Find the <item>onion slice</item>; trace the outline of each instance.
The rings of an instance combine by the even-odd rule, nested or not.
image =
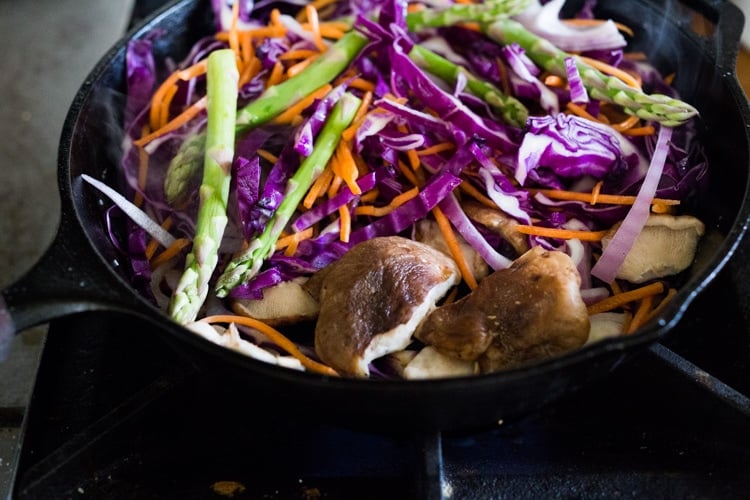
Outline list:
[[[144,212],[112,188],[100,181],[86,174],[82,174],[82,178],[97,189],[106,196],[137,224],[164,247],[166,248],[170,246],[174,243],[175,239],[171,234],[164,229]]]
[[[651,204],[655,195],[665,164],[673,129],[669,127],[661,126],[655,149],[653,153],[651,162],[640,189],[632,206],[617,231],[597,262],[591,270],[591,274],[605,282],[610,283],[614,280],[618,271],[648,219]]]

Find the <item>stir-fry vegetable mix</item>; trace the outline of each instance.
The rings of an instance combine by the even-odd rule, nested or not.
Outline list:
[[[398,235],[419,240],[417,228],[423,221],[435,221],[445,250],[460,269],[459,297],[480,287],[487,274],[507,268],[530,247],[568,255],[580,277],[580,296],[589,309],[592,341],[597,318],[606,318],[617,334],[627,334],[646,322],[675,293],[667,275],[680,273],[685,265],[635,278],[623,278],[618,274],[656,213],[678,221],[684,202],[704,184],[707,166],[692,125],[698,111],[678,98],[666,79],[648,65],[644,55],[626,51],[631,28],[592,17],[591,3],[574,19],[560,20],[562,1],[488,0],[482,3],[387,0],[332,0],[265,2],[213,0],[217,33],[199,40],[181,63],[154,61],[150,46],[160,33],[130,43],[127,52],[126,137],[122,165],[132,203],[142,214],[130,217],[127,248],[135,285],[177,320],[214,341],[268,362],[330,374],[337,372],[319,361],[311,334],[289,338],[259,319],[235,315],[232,304],[263,300],[279,285],[300,283],[338,261],[356,245],[377,238]],[[398,376],[380,366],[371,376]],[[410,337],[409,352],[419,351],[423,344]],[[492,215],[503,224],[495,226],[477,213]]]

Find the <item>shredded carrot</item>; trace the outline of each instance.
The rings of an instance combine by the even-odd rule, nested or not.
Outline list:
[[[337,372],[330,367],[314,360],[310,358],[300,351],[295,344],[280,332],[267,324],[253,318],[236,315],[215,315],[205,317],[198,321],[211,324],[216,323],[233,323],[249,327],[257,330],[268,337],[271,341],[300,361],[303,366],[311,371],[330,376],[338,376]]]
[[[289,123],[294,118],[298,116],[317,99],[323,98],[332,88],[330,84],[326,84],[314,91],[310,94],[288,108],[274,119],[274,123],[280,124]]]
[[[284,65],[280,61],[276,61],[270,73],[266,82],[266,87],[270,87],[282,82],[281,81],[284,79]]]
[[[565,23],[574,26],[584,27],[588,27],[597,26],[606,22],[606,20],[598,19],[590,19],[577,18],[573,19],[566,19],[562,21]],[[618,22],[613,22],[620,32],[621,31],[627,34],[632,37],[634,34],[633,30],[628,26]]]
[[[168,76],[154,93],[151,100],[151,104],[149,112],[149,121],[151,130],[155,130],[164,125],[161,122],[162,113],[161,111],[165,96],[176,83],[179,79],[178,73],[174,72]]]
[[[328,187],[333,179],[333,172],[329,161],[329,163],[324,170],[313,183],[311,187],[303,201],[303,206],[308,209],[310,209],[319,197],[326,193]]]
[[[628,327],[625,331],[627,334],[631,334],[646,323],[653,304],[654,299],[654,295],[649,295],[641,299],[634,315]]]
[[[601,72],[618,78],[623,81],[627,85],[637,89],[641,89],[641,84],[638,79],[629,73],[606,63],[595,59],[582,56],[578,56],[582,61],[593,67]]]
[[[313,42],[320,51],[325,51],[327,47],[321,35],[320,31],[318,11],[317,11],[316,7],[311,4],[307,4],[305,7],[306,14],[308,19],[309,29],[313,36]]]
[[[622,288],[617,280],[614,280],[610,285],[611,290],[613,295],[619,294],[623,292]]]
[[[460,26],[465,29],[473,31],[480,32],[481,31],[481,27],[479,23],[477,22],[464,22],[462,23],[457,23],[458,26]]]
[[[490,208],[497,209],[498,207],[493,200],[483,194],[475,187],[466,180],[462,180],[460,187],[463,191],[482,204]]]
[[[286,27],[282,24],[279,25],[267,26],[238,31],[240,36],[248,36],[255,39],[272,38],[283,37],[287,32]],[[227,32],[219,32],[215,37],[218,41],[229,42],[229,38]]]
[[[355,78],[350,80],[348,86],[351,88],[357,89],[368,92],[372,93],[375,89],[375,84],[369,81],[362,78]]]
[[[352,124],[342,132],[342,137],[344,140],[351,141],[355,136],[357,131],[360,127],[366,116],[369,107],[372,102],[373,96],[373,92],[369,91],[366,91],[363,96],[359,107],[352,121]]]
[[[361,196],[360,199],[360,203],[370,203],[374,202],[374,200],[378,198],[379,194],[380,194],[378,189],[374,188]]]
[[[239,17],[239,1],[234,1],[232,7],[231,12],[232,14],[229,33],[228,34],[229,43],[229,47],[235,54],[238,59],[242,58],[241,57],[239,37],[238,33],[237,28]]]
[[[279,56],[278,59],[287,61],[290,60],[294,60],[305,59],[316,55],[320,53],[314,50],[308,49],[297,49],[295,50],[290,50]]]
[[[579,105],[569,101],[565,107],[575,115],[593,121],[602,123],[598,117],[595,117],[588,112],[584,107]]]
[[[340,220],[340,234],[339,238],[341,242],[347,243],[349,242],[351,231],[351,214],[347,205],[343,205],[338,209]]]
[[[654,135],[656,132],[655,128],[651,125],[640,127],[636,127],[625,130],[621,133],[624,135],[631,136],[641,136]]]
[[[417,156],[425,156],[439,153],[445,151],[452,150],[456,147],[454,143],[446,141],[447,142],[438,143],[432,146],[416,151]]]
[[[241,59],[245,65],[256,59],[254,49],[253,51],[252,36],[247,32],[239,32],[239,38]]]
[[[665,296],[659,303],[656,307],[651,310],[645,321],[649,321],[661,312],[664,308],[677,294],[677,290],[671,287],[667,292]]]
[[[278,161],[278,157],[275,155],[264,149],[263,149],[258,148],[256,152],[260,157],[274,164]]]
[[[159,129],[132,142],[137,146],[142,146],[163,135],[178,129],[196,116],[206,108],[206,97],[203,97],[189,107],[179,115]]]
[[[180,88],[176,85],[174,85],[165,92],[164,98],[161,104],[158,123],[160,128],[169,122],[169,117],[171,105],[174,97]]]
[[[458,241],[449,221],[439,207],[436,207],[431,210],[452,257],[457,264],[461,273],[463,279],[472,291],[478,286],[478,284],[475,277],[465,258],[463,253],[460,248]]]
[[[275,249],[278,250],[284,249],[293,243],[298,243],[313,236],[313,231],[312,226],[302,231],[296,232],[278,239],[275,246]]]
[[[339,0],[314,0],[308,4],[317,10],[335,3]],[[302,23],[308,20],[308,14],[306,9],[300,9],[295,18],[301,23]]]
[[[556,75],[547,75],[544,80],[545,85],[552,87],[560,88],[565,87],[566,81],[562,78]]]
[[[319,57],[320,54],[316,54],[301,61],[289,67],[286,71],[286,76],[290,78],[300,73]]]
[[[139,161],[138,170],[138,186],[141,190],[145,189],[147,180],[150,157],[143,147],[139,147],[138,150]],[[134,198],[134,204],[139,207],[143,202],[143,196],[141,191],[136,191]],[[141,136],[147,135],[149,131],[149,127],[148,124],[144,124],[142,128]]]
[[[612,128],[613,128],[619,132],[623,132],[632,128],[640,122],[640,118],[636,116],[630,116],[619,123],[611,124]]]
[[[274,8],[271,12],[269,17],[271,26],[283,26],[283,23],[281,19],[281,13],[279,9],[278,8]]]
[[[648,285],[629,291],[616,294],[611,296],[591,305],[587,308],[589,315],[610,311],[641,299],[650,295],[657,295],[664,292],[664,284],[661,282],[655,282]]]
[[[238,86],[241,88],[246,84],[259,73],[262,68],[262,64],[258,58],[254,58],[244,66],[240,74],[238,82]]]
[[[672,73],[664,77],[664,83],[665,83],[670,86],[672,85],[676,75],[675,73]]]
[[[342,29],[330,23],[321,23],[319,27],[320,29],[320,33],[322,37],[337,40],[343,37],[346,33],[346,29],[342,30]]]
[[[607,233],[607,231],[593,231],[577,230],[550,228],[537,226],[525,225],[518,225],[514,228],[519,232],[524,234],[559,239],[578,239],[582,241],[600,241]]]
[[[333,170],[336,175],[340,176],[347,185],[352,193],[356,195],[361,194],[361,190],[358,184],[356,183],[359,173],[348,143],[342,140],[337,147],[335,154],[336,161]]]
[[[592,203],[592,193],[560,190],[548,189],[529,189],[528,191],[533,194],[541,194],[549,198],[570,201],[579,201]],[[601,194],[597,194],[597,202],[605,204],[613,204],[630,205],[634,203],[636,196]],[[658,198],[654,198],[652,204],[671,205],[679,205],[681,201],[677,200]]]
[[[338,175],[334,175],[334,177],[330,184],[328,189],[327,194],[329,198],[333,198],[339,191],[340,187],[343,183],[343,179]]]
[[[401,160],[398,160],[398,167],[401,172],[412,184],[416,186],[421,185],[416,175],[412,169],[405,163]]]
[[[603,182],[603,181],[599,180],[595,185],[591,192],[591,202],[590,202],[592,206],[596,204],[598,200]]]
[[[370,205],[363,205],[357,206],[354,210],[355,215],[373,216],[380,217],[385,216],[408,201],[416,197],[419,193],[419,187],[415,187],[407,191],[400,194],[393,198],[389,204],[381,207],[377,207]]]
[[[152,269],[155,269],[177,255],[181,251],[188,246],[192,242],[187,238],[178,238],[171,245],[158,255],[151,260],[150,264]]]

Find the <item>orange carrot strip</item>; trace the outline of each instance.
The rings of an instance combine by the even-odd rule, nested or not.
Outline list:
[[[401,172],[412,184],[416,186],[420,185],[419,181],[412,169],[401,160],[398,160],[398,167]]]
[[[645,321],[649,321],[661,312],[666,305],[672,300],[677,293],[677,290],[671,287],[667,292],[665,296],[654,309],[651,310]]]
[[[641,299],[650,295],[657,295],[664,292],[664,284],[661,282],[657,282],[629,291],[616,294],[591,305],[587,308],[589,315],[610,311],[627,304]]]
[[[271,12],[269,18],[270,16],[270,25],[273,26],[283,26],[283,22],[281,20],[281,13],[279,9],[278,8],[274,8]]]
[[[496,66],[500,75],[501,89],[505,95],[511,95],[511,89],[509,77],[507,69],[504,62],[500,58],[496,58]]]
[[[528,192],[535,194],[541,194],[549,198],[562,200],[587,202],[592,204],[592,193],[570,191],[549,189],[529,189]],[[610,204],[616,204],[629,205],[635,202],[635,196],[621,195],[599,194],[597,198],[597,203]],[[655,204],[672,205],[679,205],[681,201],[669,199],[655,198],[651,202]]]
[[[320,33],[319,18],[317,8],[311,4],[306,4],[305,9],[310,27],[310,31],[313,35],[313,42],[317,48],[321,51],[327,50],[327,47]]]
[[[302,231],[296,232],[278,239],[275,246],[275,250],[280,250],[287,247],[294,242],[298,243],[313,236],[313,228],[311,227]]]
[[[341,205],[338,210],[340,219],[340,234],[339,239],[343,242],[348,244],[351,232],[351,214],[347,205]]]
[[[349,81],[349,87],[357,89],[368,92],[374,92],[375,88],[375,84],[369,81],[362,78],[356,78]]]
[[[332,198],[340,191],[340,187],[343,183],[343,179],[339,175],[335,175],[328,189],[327,194],[328,198]]]
[[[300,361],[303,366],[311,371],[330,376],[338,376],[337,372],[330,367],[314,360],[310,358],[300,351],[295,344],[280,332],[267,324],[253,318],[235,315],[216,315],[203,318],[199,321],[211,324],[216,323],[234,323],[252,328],[257,330],[268,337],[271,341]]]
[[[238,59],[241,58],[239,37],[237,29],[238,22],[239,16],[239,2],[235,1],[232,6],[231,13],[232,14],[229,32],[228,33],[229,48],[233,51]]]
[[[169,122],[169,116],[171,104],[174,97],[179,89],[179,88],[176,84],[168,89],[165,93],[161,106],[158,123],[159,128],[163,127],[167,123]]]
[[[284,76],[284,66],[280,61],[276,61],[266,82],[266,87],[270,87],[279,83],[283,80]]]
[[[346,30],[343,30],[335,26],[321,23],[320,28],[320,32],[322,37],[337,40],[341,38],[346,34]]]
[[[188,122],[206,108],[206,97],[203,97],[188,108],[164,126],[153,132],[132,142],[137,146],[142,146],[159,137],[165,134],[178,129],[183,125]]]
[[[367,114],[368,109],[373,99],[373,92],[368,91],[363,95],[361,104],[354,117],[351,125],[342,132],[342,137],[344,140],[351,141],[355,136],[358,129],[359,129]]]
[[[287,68],[286,73],[287,77],[291,77],[295,76],[301,72],[306,68],[314,61],[318,58],[320,54],[317,54],[313,56],[303,60]]]
[[[258,74],[262,68],[262,64],[259,59],[253,57],[243,68],[240,74],[238,82],[238,86],[242,87]]]
[[[177,90],[172,90],[172,87],[176,85],[178,80],[187,81],[205,73],[207,68],[207,60],[205,58],[194,65],[182,70],[176,71],[169,75],[152,96],[149,118],[149,122],[152,130],[157,130],[166,124],[166,120],[161,121],[165,115],[163,109],[164,107],[168,108],[174,94]],[[167,103],[165,98],[171,92]]]
[[[514,227],[519,233],[530,235],[560,239],[578,239],[582,241],[600,241],[607,233],[607,231],[595,231],[575,230],[551,228],[537,226],[523,225],[518,225]]]
[[[588,19],[577,18],[573,19],[566,19],[562,21],[565,23],[574,26],[584,27],[588,27],[597,26],[608,21],[599,19]],[[614,22],[615,26],[621,31],[627,34],[632,37],[634,34],[633,30],[628,26],[618,22]]]
[[[619,132],[623,132],[632,128],[640,122],[640,118],[636,116],[630,116],[619,123],[611,124],[612,128],[613,128]]]
[[[270,162],[275,164],[278,160],[278,156],[275,155],[271,153],[264,149],[257,149],[256,152],[260,157]]]
[[[158,255],[152,259],[150,263],[152,270],[167,262],[190,244],[190,240],[187,238],[178,238],[171,245]]]
[[[371,203],[378,198],[379,194],[379,189],[375,188],[360,196],[360,203]]]
[[[314,0],[308,4],[318,10],[329,5],[335,4],[339,0]],[[308,20],[308,15],[306,9],[301,9],[296,15],[296,19],[301,23],[302,23]]]
[[[630,334],[634,332],[644,324],[646,323],[649,314],[652,308],[654,297],[652,294],[641,299],[632,320],[625,331],[625,333]]]
[[[314,50],[308,49],[297,49],[295,50],[290,50],[286,52],[278,57],[279,60],[292,60],[305,59],[316,55],[320,53]]]
[[[464,256],[454,232],[448,219],[438,207],[431,209],[443,237],[454,260],[457,264],[461,273],[463,279],[472,291],[478,286],[478,284],[475,277]]]
[[[632,75],[622,70],[598,60],[582,56],[578,56],[580,60],[595,68],[603,73],[616,77],[623,81],[626,84],[634,88],[641,89],[641,83]]]
[[[332,88],[330,84],[326,84],[288,108],[274,119],[274,123],[280,124],[289,123],[294,118],[302,114],[303,111],[312,104],[316,99],[323,98]]]
[[[603,184],[603,181],[598,181],[595,185],[591,192],[591,206],[596,205],[598,198],[599,197],[601,188]]]
[[[253,28],[239,31],[240,36],[249,36],[255,39],[272,38],[283,37],[287,32],[286,27],[283,25],[278,25]],[[223,41],[228,43],[229,39],[227,32],[221,32],[216,34],[215,38],[219,41]]]
[[[370,205],[361,205],[355,208],[354,211],[355,215],[360,215],[381,217],[388,214],[408,201],[416,197],[419,193],[419,187],[415,187],[393,198],[389,204],[381,207],[377,207]]]
[[[356,181],[359,175],[357,167],[350,149],[350,145],[345,141],[341,141],[336,149],[335,155],[336,161],[333,166],[334,173],[341,177],[353,194],[357,195],[361,194],[361,190]]]
[[[599,118],[595,117],[589,113],[585,108],[581,106],[571,102],[569,102],[565,107],[575,115],[593,121],[601,123],[602,122]]]
[[[621,133],[624,135],[631,136],[641,136],[654,135],[656,132],[654,127],[650,125],[640,127],[636,127],[625,130]]]
[[[333,179],[333,172],[329,161],[329,164],[313,183],[305,198],[304,199],[302,204],[305,208],[310,209],[318,198],[327,191],[328,187]]]
[[[141,190],[145,189],[147,179],[150,157],[143,147],[139,147],[138,150],[139,159],[138,174],[138,186]],[[140,191],[136,191],[133,202],[136,206],[140,206],[143,202],[143,196]],[[149,130],[148,124],[144,124],[142,128],[141,136],[147,135]]]
[[[552,87],[560,88],[565,87],[566,81],[562,78],[556,75],[547,75],[544,80],[545,85]]]
[[[247,32],[238,32],[239,39],[241,59],[246,67],[252,60],[256,59],[254,49],[253,51],[252,36]]]
[[[432,146],[416,151],[417,156],[423,156],[440,153],[441,152],[455,149],[455,144],[445,141],[447,142],[438,143]]]
[[[488,197],[482,193],[475,187],[471,184],[465,180],[463,180],[460,185],[461,189],[477,201],[486,206],[494,209],[498,209],[498,207],[493,200]]]

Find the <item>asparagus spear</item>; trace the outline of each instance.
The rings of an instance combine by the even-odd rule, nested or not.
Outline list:
[[[172,318],[182,324],[193,321],[207,295],[209,281],[218,261],[218,249],[228,220],[226,211],[231,177],[230,170],[234,152],[235,126],[239,76],[233,51],[225,49],[212,52],[207,60],[207,81],[208,117],[199,210],[192,249],[186,259],[185,268],[171,299],[169,311]]]
[[[297,75],[279,84],[270,87],[260,96],[237,112],[236,121],[236,133],[244,133],[271,120],[294,103],[305,97],[315,90],[335,79],[352,61],[369,41],[364,35],[354,31],[349,31],[317,59]],[[199,134],[185,142],[171,162],[166,174],[164,186],[166,197],[170,202],[184,199],[185,191],[189,185],[189,180],[199,171],[202,155],[196,153],[196,149],[200,152],[204,134]]]
[[[640,90],[629,86],[618,78],[607,75],[576,58],[575,59],[583,83],[592,98],[614,103],[623,107],[625,112],[643,119],[656,121],[666,126],[678,126],[699,113],[694,107],[680,100],[661,94],[647,94]],[[545,39],[533,34],[516,21],[504,17],[482,26],[483,33],[501,44],[518,43],[534,62],[551,73],[564,78],[566,74],[564,60],[572,55],[561,50]]]
[[[460,72],[466,77],[466,87],[469,92],[482,99],[498,111],[506,122],[517,127],[524,126],[528,117],[528,111],[524,105],[514,97],[506,95],[499,89],[490,83],[482,80],[469,72],[464,68],[457,65],[437,54],[415,43],[408,55],[419,67],[451,84],[455,84]]]
[[[237,285],[255,276],[263,263],[273,252],[276,242],[308,190],[314,181],[322,172],[332,156],[339,142],[342,133],[351,123],[361,102],[359,98],[346,92],[332,110],[325,124],[316,139],[312,153],[304,159],[295,173],[288,181],[284,198],[276,211],[268,222],[262,234],[253,240],[245,251],[231,261],[217,282],[216,289],[218,297],[224,297]]]
[[[426,28],[448,26],[463,22],[491,22],[501,17],[513,16],[522,12],[530,5],[531,0],[489,0],[480,4],[457,4],[441,9],[434,9],[430,8],[408,13],[406,17],[406,21],[409,31],[419,31]]]

